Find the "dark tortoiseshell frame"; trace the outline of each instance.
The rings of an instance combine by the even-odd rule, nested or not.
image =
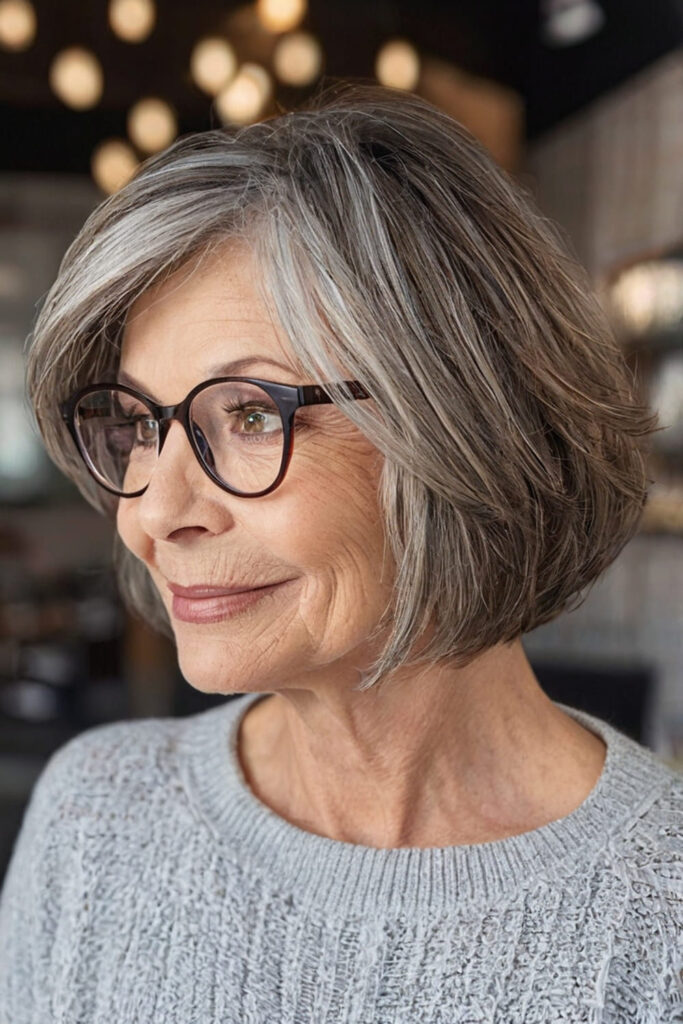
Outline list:
[[[162,449],[171,421],[176,420],[182,424],[191,446],[203,470],[223,490],[240,497],[259,497],[270,493],[283,482],[292,455],[293,427],[295,412],[302,406],[330,403],[334,401],[321,385],[289,385],[248,377],[218,377],[197,384],[179,404],[167,406],[159,405],[143,393],[129,386],[115,382],[106,382],[88,385],[80,389],[58,406],[79,454],[91,475],[100,486],[119,497],[136,497],[144,493],[148,485],[134,493],[122,494],[103,481],[92,464],[82,443],[76,423],[76,412],[80,400],[97,391],[115,388],[143,401],[159,424],[159,455]],[[190,423],[190,406],[195,397],[209,386],[230,382],[243,382],[261,387],[278,406],[283,425],[283,447],[282,460],[276,479],[269,487],[258,492],[246,493],[229,486],[216,475],[209,464],[205,461]],[[362,399],[371,397],[359,381],[341,381],[338,385],[347,388],[351,399]]]

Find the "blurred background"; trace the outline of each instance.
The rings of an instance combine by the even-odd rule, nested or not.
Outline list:
[[[188,132],[253,121],[295,106],[333,78],[359,78],[417,92],[459,119],[480,139],[501,165],[533,192],[542,210],[560,225],[570,248],[588,269],[643,394],[667,427],[656,436],[649,476],[655,479],[639,532],[577,610],[524,636],[524,645],[545,691],[555,699],[600,715],[680,769],[683,763],[683,7],[680,0],[371,0],[262,0],[244,5],[223,0],[60,0],[0,0],[0,497],[0,880],[35,779],[52,752],[84,728],[122,718],[189,714],[226,699],[199,694],[180,676],[172,645],[123,611],[113,580],[111,529],[47,460],[24,398],[23,350],[28,333],[68,245],[93,207],[124,184],[141,160]]]

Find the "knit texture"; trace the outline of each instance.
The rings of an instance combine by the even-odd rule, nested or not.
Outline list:
[[[560,703],[560,708],[606,740],[608,754],[600,778],[585,801],[569,815],[529,832],[490,843],[446,847],[380,849],[328,839],[290,824],[257,798],[246,783],[236,751],[237,727],[248,706],[267,695],[250,693],[189,717],[121,721],[91,728],[63,745],[48,761],[33,789],[0,896],[0,1024],[423,1024],[671,1024],[683,1021],[683,778],[649,750],[603,720]]]

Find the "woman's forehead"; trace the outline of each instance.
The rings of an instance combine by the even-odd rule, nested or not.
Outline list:
[[[132,304],[126,317],[126,330],[141,319],[145,320],[183,317],[184,312],[195,320],[202,319],[202,310],[206,310],[207,319],[216,318],[270,323],[276,329],[272,314],[264,300],[251,254],[231,251],[220,251],[194,259],[176,269],[161,281],[152,283]]]
[[[302,384],[316,382],[321,374],[305,368],[264,291],[265,284],[253,250],[241,243],[232,241],[209,252],[204,251],[143,292],[129,309],[121,337],[120,366],[141,379],[147,379],[151,374],[165,374],[163,367],[189,358],[193,380],[225,375],[212,372],[211,368],[232,361],[261,357],[266,360],[275,360],[289,368],[296,380],[281,375],[286,371],[271,369],[267,376],[271,379]],[[356,375],[339,367],[333,375],[345,379]],[[249,376],[252,370],[235,371]]]
[[[236,321],[228,328],[219,323],[213,324],[210,333],[205,323],[201,331],[196,324],[194,332],[180,333],[171,338],[150,333],[145,335],[130,336],[122,343],[118,372],[119,379],[144,390],[151,395],[155,387],[164,390],[173,383],[187,391],[201,381],[222,376],[259,376],[284,383],[302,383],[301,374],[292,356],[265,334],[256,334],[245,325],[241,332]]]
[[[121,339],[121,360],[152,358],[154,349],[157,357],[177,355],[191,350],[193,360],[211,365],[258,355],[278,359],[288,365],[297,365],[285,331],[274,319],[255,284],[253,268],[234,253],[221,252],[182,267],[164,280],[143,292],[127,312]]]

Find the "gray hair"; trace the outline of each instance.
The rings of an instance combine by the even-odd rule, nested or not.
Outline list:
[[[488,647],[512,640],[582,603],[590,586],[635,534],[647,495],[645,438],[656,430],[657,415],[638,400],[635,382],[586,275],[555,226],[538,211],[532,199],[458,122],[414,94],[363,83],[339,83],[328,87],[301,108],[252,125],[188,134],[143,163],[132,180],[95,209],[67,250],[34,325],[26,385],[50,457],[100,512],[113,514],[112,497],[91,481],[65,430],[56,403],[87,382],[110,378],[117,367],[126,312],[143,291],[198,256],[239,237],[252,246],[263,272],[262,295],[284,328],[302,371],[318,382],[336,382],[343,373],[361,381],[375,402],[352,402],[329,384],[334,401],[385,456],[378,497],[396,567],[392,600],[373,636],[389,634],[380,654],[358,688],[365,691],[400,666],[442,660],[463,666]],[[162,601],[144,565],[115,536],[115,565],[126,606],[171,637],[173,632]],[[435,629],[417,661],[409,658],[431,621]]]

